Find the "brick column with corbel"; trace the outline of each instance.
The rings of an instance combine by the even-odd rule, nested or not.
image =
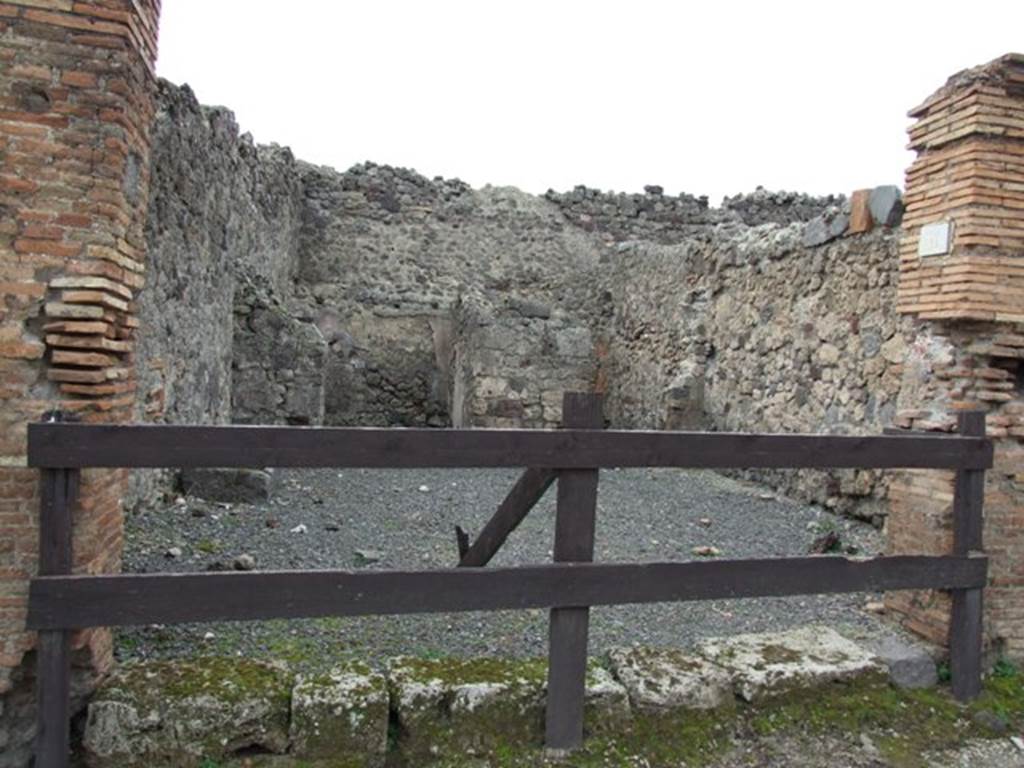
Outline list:
[[[989,587],[985,590],[985,627],[990,649],[1024,658],[1024,334],[1024,56],[1011,53],[985,65],[959,73],[911,113],[910,146],[918,155],[907,171],[897,310],[916,319],[905,362],[897,426],[951,432],[961,409],[986,410],[989,436],[995,439],[995,467],[986,477],[984,546],[991,559]],[[939,554],[951,551],[952,473],[916,471],[901,474],[891,485],[888,541],[890,552]],[[886,604],[905,625],[935,642],[944,643],[948,632],[949,600],[942,592],[905,592],[888,594]]]
[[[159,0],[3,0],[0,4],[0,344],[0,746],[0,766],[27,765],[32,729],[25,730],[25,703],[31,695],[26,670],[36,638],[24,630],[28,581],[36,571],[38,531],[37,473],[25,467],[26,424],[48,411],[61,411],[87,421],[129,421],[135,401],[133,350],[136,322],[134,300],[143,283],[144,235]],[[124,471],[86,472],[75,517],[75,568],[90,572],[115,571],[120,567]],[[84,632],[77,640],[82,688],[111,661],[109,632]]]

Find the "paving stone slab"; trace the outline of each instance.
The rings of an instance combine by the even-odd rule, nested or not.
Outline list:
[[[304,760],[332,760],[332,768],[378,768],[384,765],[387,748],[389,700],[385,677],[360,664],[351,664],[335,668],[326,673],[301,676],[297,679],[292,694],[292,712],[290,728],[291,750],[295,757]]]
[[[86,764],[92,768],[150,768],[159,764],[182,768],[196,768],[208,761],[221,761],[242,750],[253,748],[275,754],[287,751],[292,674],[283,666],[242,659],[219,658],[141,663],[120,668],[105,682],[89,706],[83,742]]]
[[[782,632],[741,635],[728,638],[707,640],[697,645],[696,652],[728,672],[736,695],[751,703],[802,688],[812,688],[833,682],[859,680],[885,683],[886,673],[884,665],[875,655],[828,627],[810,626]]]
[[[632,707],[641,712],[662,713],[678,709],[711,709],[735,704],[730,675],[723,669],[699,656],[676,649],[635,647],[611,650],[609,657],[612,673],[625,687]]]

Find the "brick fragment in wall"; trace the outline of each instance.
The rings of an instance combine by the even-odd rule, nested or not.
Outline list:
[[[857,234],[866,232],[871,229],[873,224],[869,202],[871,190],[867,189],[861,189],[853,192],[850,199],[851,208],[849,230],[850,234]]]

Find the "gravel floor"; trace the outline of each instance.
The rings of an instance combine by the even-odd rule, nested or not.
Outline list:
[[[251,554],[258,569],[327,568],[407,569],[449,567],[456,563],[455,524],[477,533],[520,474],[510,470],[351,470],[279,471],[274,499],[261,505],[222,505],[191,498],[139,510],[126,521],[126,572],[197,571],[231,566],[237,555]],[[726,558],[806,555],[811,542],[824,531],[835,530],[861,554],[880,554],[883,536],[877,530],[710,472],[659,469],[603,471],[600,483],[596,561],[693,560],[693,547],[713,546]],[[301,666],[320,666],[341,657],[377,661],[397,654],[539,656],[546,652],[546,611],[507,612],[211,624],[129,629],[118,634],[118,657],[171,657],[199,652],[281,657]],[[591,653],[597,655],[611,647],[632,644],[679,646],[703,637],[769,630],[811,623],[827,623],[855,637],[892,631],[861,608],[875,595],[845,595],[595,608],[591,619]],[[554,488],[506,543],[493,564],[549,562],[554,524]]]

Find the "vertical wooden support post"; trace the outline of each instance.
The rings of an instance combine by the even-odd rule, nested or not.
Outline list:
[[[549,662],[546,713],[546,748],[553,752],[566,752],[581,746],[583,734],[583,712],[588,641],[589,607],[553,608],[550,613],[549,636]],[[589,562],[593,561],[597,491],[599,471],[595,469],[559,470],[554,558],[555,562]],[[563,401],[563,426],[576,429],[603,429],[602,395],[587,393],[565,393]]]
[[[37,695],[38,703],[35,765],[39,768],[68,768],[70,752],[70,630],[39,631],[37,650]],[[39,523],[39,576],[71,574],[72,569],[72,509],[78,494],[79,470],[43,469],[41,475],[41,503]]]
[[[953,694],[960,701],[971,700],[981,693],[981,680],[983,589],[975,588],[952,591],[952,606],[949,637],[951,678]],[[985,475],[984,470],[961,470],[956,473],[953,507],[954,541],[953,554],[962,557],[981,550],[983,545],[983,508]],[[958,432],[964,436],[985,437],[985,415],[982,411],[960,412],[958,419]]]

